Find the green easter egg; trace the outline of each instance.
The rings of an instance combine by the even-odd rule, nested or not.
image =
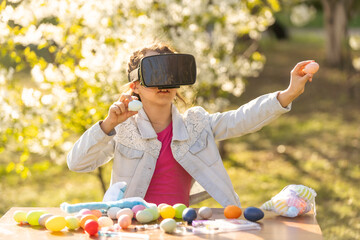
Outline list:
[[[153,215],[151,211],[147,209],[143,209],[145,210],[141,210],[137,212],[136,216],[136,220],[141,223],[147,223],[153,221]]]
[[[66,223],[66,227],[71,230],[75,230],[79,228],[80,226],[80,224],[78,218],[75,216],[67,216],[65,217]]]
[[[151,212],[153,216],[153,220],[157,220],[160,216],[160,213],[158,208],[155,204],[155,206],[151,206],[148,208],[148,212],[149,211]]]
[[[28,212],[26,216],[26,220],[30,225],[35,226],[39,225],[39,219],[41,216],[42,215],[46,213],[45,211],[41,210],[32,210]]]
[[[187,207],[186,205],[179,203],[174,205],[173,206],[174,210],[175,208],[175,218],[182,218],[182,214],[183,212]]]
[[[55,232],[60,231],[65,228],[66,225],[66,221],[64,217],[62,216],[56,215],[58,216],[53,216],[48,219],[45,224],[45,227],[49,230]]]
[[[14,212],[13,217],[14,220],[19,223],[27,221],[26,220],[27,212],[19,210],[18,210]]]

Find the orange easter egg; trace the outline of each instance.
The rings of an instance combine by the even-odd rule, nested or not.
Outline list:
[[[95,215],[98,219],[99,218],[102,216],[102,212],[99,210],[91,210],[91,214]]]
[[[224,216],[229,219],[236,219],[240,217],[242,213],[241,207],[240,209],[238,206],[232,205],[228,205],[224,210]]]
[[[87,214],[83,216],[80,220],[80,224],[81,228],[85,229],[84,228],[85,224],[87,220],[93,220],[98,221],[98,219],[95,215],[89,214]]]

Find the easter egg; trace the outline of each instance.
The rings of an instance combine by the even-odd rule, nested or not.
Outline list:
[[[27,212],[19,210],[18,210],[14,212],[13,217],[13,218],[16,222],[21,223],[26,221]]]
[[[161,208],[160,213],[161,217],[165,219],[168,218],[174,218],[175,216],[175,210],[172,206],[168,205],[169,206],[165,206]]]
[[[125,214],[126,215],[121,215],[118,220],[118,223],[121,228],[124,229],[128,228],[131,224],[131,222],[132,222],[130,217],[129,216]]]
[[[99,226],[98,222],[92,219],[90,219],[86,221],[84,227],[85,232],[86,232],[91,236],[95,235],[96,234],[97,234]]]
[[[212,217],[212,212],[211,208],[207,207],[201,207],[198,212],[198,215],[203,219],[208,219]]]
[[[244,215],[245,219],[246,219],[250,221],[255,222],[263,218],[264,217],[264,213],[261,209],[254,207],[249,207],[244,210]]]
[[[91,210],[91,214],[95,215],[98,219],[99,218],[102,216],[102,212],[99,210]]]
[[[128,106],[128,110],[131,111],[139,111],[142,107],[143,105],[141,101],[135,100],[133,100],[129,102]]]
[[[66,227],[70,230],[75,230],[79,228],[80,227],[80,223],[78,218],[75,216],[67,216],[65,217],[66,223]]]
[[[31,210],[33,211],[29,211],[26,216],[26,220],[30,225],[35,226],[39,225],[39,221],[38,221],[41,215],[45,214],[46,212],[42,210]]]
[[[173,205],[173,207],[175,210],[175,218],[182,218],[182,215],[183,211],[188,207],[184,204],[180,203]]]
[[[296,207],[292,206],[290,207],[289,207],[286,213],[286,216],[290,217],[294,217],[298,216],[299,212],[299,211]]]
[[[64,217],[62,216],[57,215],[50,217],[45,223],[45,227],[49,230],[55,232],[60,231],[65,228],[66,224],[66,221]]]
[[[152,213],[153,217],[153,220],[156,220],[160,217],[160,213],[158,208],[155,204],[155,206],[151,206],[147,209]]]
[[[135,217],[137,213],[137,212],[141,210],[144,210],[146,207],[143,205],[135,205],[132,209],[132,210],[134,214]]]
[[[241,207],[240,209],[238,206],[232,205],[228,205],[224,210],[224,216],[229,219],[236,219],[240,217],[242,213]]]
[[[165,232],[167,233],[171,233],[175,231],[177,224],[176,226],[176,221],[174,219],[170,218],[166,219],[164,219],[160,224],[160,229]]]
[[[97,221],[98,219],[97,217],[91,214],[86,214],[88,215],[84,215],[81,219],[80,221],[80,225],[83,229],[86,221],[91,219]]]
[[[79,214],[84,215],[88,214],[92,214],[91,210],[89,209],[81,209],[79,212]]]
[[[116,216],[117,220],[120,216],[125,214],[127,215],[132,219],[134,215],[134,212],[129,208],[123,208],[125,209],[120,209],[116,214]]]
[[[148,209],[143,209],[145,210],[141,210],[137,212],[136,216],[136,220],[141,223],[147,223],[153,221],[154,216],[153,216],[152,212]]]
[[[118,207],[112,207],[108,209],[107,213],[108,217],[110,217],[112,219],[117,219],[116,215],[118,214],[116,213],[122,209]]]
[[[183,212],[182,216],[183,220],[189,222],[187,223],[191,223],[191,222],[196,219],[197,215],[196,211],[194,210],[196,209],[190,208],[186,208]]]
[[[167,206],[170,204],[162,203],[158,205],[158,207],[159,211],[160,211],[162,207]]]
[[[289,207],[285,199],[275,199],[277,200],[273,200],[273,205],[274,211],[278,214],[285,216],[286,216],[287,211]]]
[[[314,74],[318,71],[319,67],[319,64],[315,62],[312,62],[308,64],[304,67],[304,70],[303,68],[304,73],[309,73]]]
[[[112,224],[114,224],[112,219],[108,217],[100,217],[98,220],[99,226],[100,228],[105,227],[109,227],[114,225]]]
[[[45,214],[41,215],[38,221],[40,226],[46,227],[45,226],[45,224],[47,220],[48,219],[53,216],[55,215],[52,214]]]

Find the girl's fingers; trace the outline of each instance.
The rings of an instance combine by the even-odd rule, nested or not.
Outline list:
[[[131,101],[133,100],[131,95],[127,94],[122,94],[120,97],[119,101],[122,102],[126,103],[127,104]]]
[[[306,75],[302,72],[302,70],[305,66],[311,62],[315,61],[313,60],[308,60],[306,61],[302,61],[296,64],[296,65],[291,72],[292,73],[300,74],[302,76]]]
[[[140,99],[136,96],[131,96],[132,98],[132,100],[138,100]]]
[[[116,102],[113,104],[117,106],[117,108],[122,112],[120,113],[124,113],[126,110],[125,104],[122,102]]]
[[[113,103],[111,107],[110,108],[110,112],[114,112],[118,115],[122,114],[121,113],[121,111],[119,107],[114,103],[114,105]]]

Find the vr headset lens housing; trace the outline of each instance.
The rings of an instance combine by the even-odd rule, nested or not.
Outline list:
[[[195,83],[196,79],[196,66],[195,59],[192,55],[186,54],[166,54],[162,55],[156,55],[145,57],[141,60],[139,68],[132,71],[129,75],[129,81],[133,81],[140,80],[141,84],[147,87],[170,88],[177,88],[183,85],[191,85]]]

